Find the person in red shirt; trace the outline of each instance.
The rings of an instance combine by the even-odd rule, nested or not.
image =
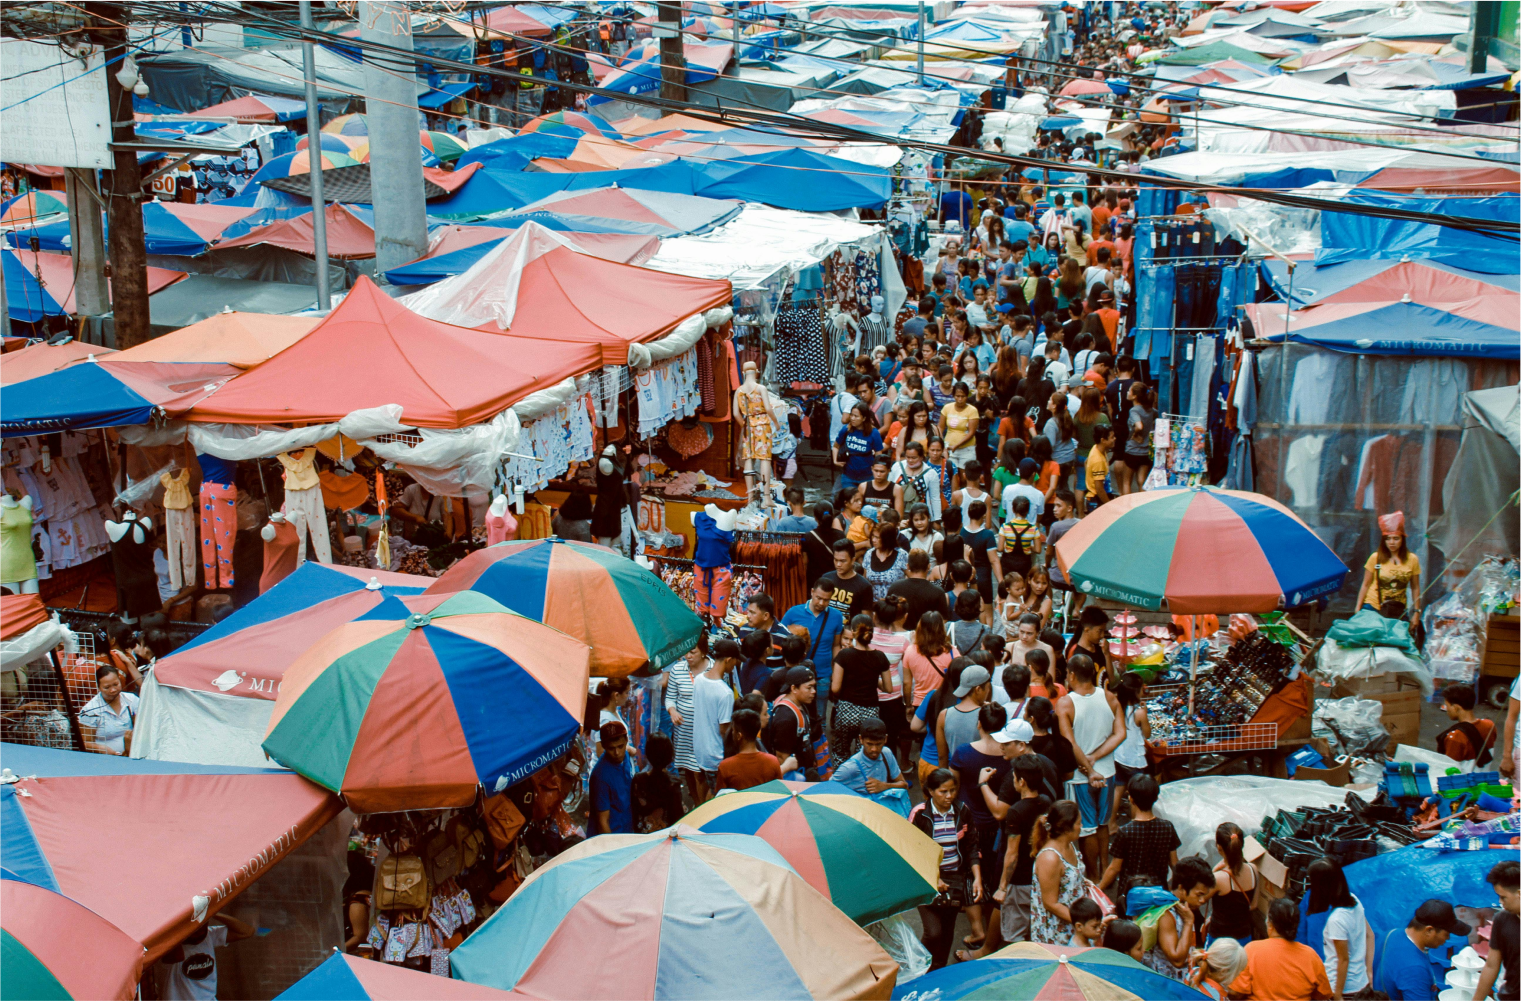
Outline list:
[[[752,710],[745,709],[734,712],[731,723],[741,742],[738,751],[720,762],[718,769],[718,789],[742,790],[770,781],[780,779],[783,773],[782,765],[775,756],[760,750],[758,740],[762,725],[760,714]]]
[[[1099,307],[1095,312],[1100,317],[1111,344],[1117,344],[1117,334],[1119,313],[1115,306],[1114,295],[1112,291],[1105,289],[1099,293]]]

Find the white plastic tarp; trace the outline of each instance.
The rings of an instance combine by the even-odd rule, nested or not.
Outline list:
[[[22,668],[60,644],[64,645],[65,651],[71,653],[77,650],[75,635],[69,628],[61,623],[58,614],[54,613],[49,621],[42,623],[23,633],[0,641],[0,670],[13,670]]]
[[[1262,816],[1274,814],[1280,808],[1291,810],[1306,806],[1331,807],[1343,805],[1349,790],[1330,786],[1321,781],[1289,780],[1247,775],[1209,776],[1163,783],[1154,814],[1173,823],[1181,843],[1177,851],[1179,858],[1200,853],[1213,861],[1220,857],[1215,845],[1215,831],[1220,823],[1235,822],[1247,836],[1260,833]],[[1372,794],[1359,793],[1366,799]]]
[[[131,747],[131,757],[209,765],[225,765],[272,768],[282,767],[264,754],[261,746],[275,703],[266,699],[240,697],[159,685],[150,670],[144,679]]]
[[[399,300],[410,310],[430,319],[459,326],[474,328],[488,322],[508,331],[513,321],[523,269],[534,260],[561,246],[586,253],[571,237],[531,221],[525,223],[464,272],[437,282]]]
[[[876,227],[822,213],[808,213],[747,204],[738,216],[709,233],[662,240],[660,250],[642,266],[650,269],[695,277],[731,280],[736,291],[763,288],[771,277],[781,272],[793,272],[817,263],[842,245],[864,241],[880,230]]]

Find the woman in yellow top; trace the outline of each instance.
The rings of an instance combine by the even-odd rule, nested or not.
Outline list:
[[[965,382],[958,381],[953,386],[953,401],[944,405],[938,429],[944,442],[946,451],[957,466],[964,467],[967,462],[976,458],[975,434],[979,418],[978,410],[967,402],[971,391]]]
[[[1401,614],[1392,617],[1407,617],[1413,622],[1418,619],[1420,611],[1420,566],[1418,558],[1407,549],[1403,512],[1395,512],[1378,517],[1382,537],[1377,552],[1369,556],[1365,566],[1365,576],[1355,605],[1380,611],[1385,604],[1392,602],[1401,605]]]

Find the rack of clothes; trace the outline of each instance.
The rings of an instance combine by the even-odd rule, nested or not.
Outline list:
[[[655,572],[667,586],[691,607],[696,608],[694,560],[690,558],[652,554],[647,556],[655,565]],[[729,565],[732,572],[730,595],[728,599],[729,616],[743,619],[744,611],[753,595],[767,591],[765,579],[767,567],[736,562]]]
[[[731,552],[740,565],[756,565],[764,568],[765,591],[772,597],[778,610],[785,610],[808,599],[808,587],[806,562],[801,547],[802,533],[736,530]]]

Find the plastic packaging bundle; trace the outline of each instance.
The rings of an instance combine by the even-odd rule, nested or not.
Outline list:
[[[1214,842],[1216,826],[1225,821],[1235,822],[1247,835],[1257,835],[1262,829],[1262,818],[1281,809],[1290,811],[1306,807],[1332,808],[1345,804],[1349,791],[1318,781],[1292,780],[1246,775],[1198,777],[1163,784],[1154,813],[1174,825],[1180,838],[1179,857],[1200,853],[1213,860],[1220,858]],[[1371,798],[1355,790],[1351,793],[1366,799]]]
[[[873,937],[899,966],[898,981],[899,985],[927,973],[933,958],[905,916],[900,913],[865,926],[864,930]]]
[[[1513,558],[1489,556],[1479,563],[1463,580],[1457,589],[1428,605],[1422,615],[1428,636],[1423,653],[1434,676],[1446,680],[1471,683],[1477,678],[1488,616],[1494,612],[1507,610],[1515,604],[1517,585],[1517,563]]]
[[[1349,698],[1318,701],[1315,706],[1312,721],[1312,734],[1326,738],[1335,753],[1381,760],[1387,751],[1389,736],[1381,722],[1383,706],[1378,701]]]

